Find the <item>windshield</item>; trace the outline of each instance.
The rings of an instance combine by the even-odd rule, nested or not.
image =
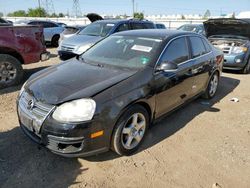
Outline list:
[[[79,31],[79,35],[84,35],[99,36],[104,37],[108,35],[108,34],[114,26],[116,24],[110,23],[104,23],[100,22],[98,23],[93,23],[89,25],[80,32]]]
[[[94,46],[87,51],[81,56],[83,60],[87,63],[99,65],[104,66],[116,66],[126,68],[139,69],[144,67],[151,62],[159,50],[158,50],[161,45],[162,41],[163,40],[151,38],[147,38],[128,36],[112,36],[105,39]]]

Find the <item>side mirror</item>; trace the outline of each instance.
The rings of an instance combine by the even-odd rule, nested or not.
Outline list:
[[[176,63],[170,62],[162,62],[161,64],[157,69],[157,71],[172,72],[176,72],[178,69],[178,65]]]

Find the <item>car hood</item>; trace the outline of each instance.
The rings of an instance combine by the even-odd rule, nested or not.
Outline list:
[[[64,102],[82,98],[88,98],[92,97],[101,92],[115,85],[128,78],[136,73],[136,71],[128,70],[115,69],[108,67],[106,68],[88,64],[79,61],[75,58],[65,62],[59,65],[50,67],[50,68],[40,71],[30,78],[25,86],[25,89],[38,100],[45,103],[49,104],[56,105],[60,104]]]
[[[250,21],[249,21],[242,19],[233,19],[225,18],[223,19],[211,19],[205,22],[204,21],[204,26],[206,33],[207,37],[209,37],[213,35],[236,35],[250,38]]]
[[[63,39],[62,45],[68,46],[66,45],[73,46],[83,46],[89,44],[93,44],[101,40],[104,37],[97,36],[81,35],[77,34],[75,35],[64,40]]]

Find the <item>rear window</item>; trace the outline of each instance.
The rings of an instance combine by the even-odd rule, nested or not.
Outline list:
[[[191,46],[192,50],[192,54],[193,58],[195,58],[207,53],[207,52],[201,38],[199,37],[190,37]]]

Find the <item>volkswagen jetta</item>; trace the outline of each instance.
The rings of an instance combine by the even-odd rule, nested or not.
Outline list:
[[[201,35],[189,32],[158,30],[135,30],[115,34],[101,41],[78,57],[41,71],[31,76],[23,87],[17,100],[19,121],[22,129],[31,139],[45,146],[54,153],[69,157],[78,156],[87,156],[107,151],[111,149],[121,155],[128,155],[136,151],[145,138],[149,125],[162,116],[193,99],[202,95],[207,98],[213,98],[217,90],[223,62],[223,53],[215,48]]]

